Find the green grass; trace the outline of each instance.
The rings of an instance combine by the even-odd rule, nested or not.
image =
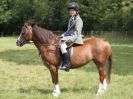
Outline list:
[[[112,72],[111,83],[108,87],[108,90],[103,94],[99,96],[96,96],[95,94],[98,88],[99,82],[98,77],[98,73],[95,65],[91,62],[84,67],[78,69],[72,70],[68,73],[61,71],[59,71],[60,88],[61,88],[62,93],[58,98],[52,97],[51,92],[53,87],[50,74],[47,68],[43,65],[36,49],[34,45],[26,45],[23,47],[17,47],[15,43],[16,42],[16,38],[11,38],[5,37],[7,38],[0,38],[0,99],[55,99],[98,99],[133,99],[133,42],[124,43],[119,43],[115,44],[114,42],[112,43],[113,55],[113,65]]]

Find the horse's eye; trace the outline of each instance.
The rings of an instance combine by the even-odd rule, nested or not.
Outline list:
[[[25,25],[25,29],[26,28],[29,26]]]
[[[22,34],[25,34],[23,31]]]

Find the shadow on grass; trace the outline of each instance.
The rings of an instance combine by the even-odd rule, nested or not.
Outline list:
[[[0,52],[0,59],[3,61],[9,62],[13,62],[17,64],[18,65],[42,65],[42,63],[41,59],[38,54],[36,50],[37,49],[29,49],[25,50],[6,50],[2,52]]]
[[[25,88],[21,88],[17,90],[19,91],[18,92],[22,93],[31,94],[35,92],[38,93],[38,92],[42,94],[48,94],[52,92],[50,89],[45,89],[33,88],[27,88],[29,89]]]
[[[93,86],[90,88],[88,88],[84,86],[85,87],[72,88],[74,87],[70,88],[63,88],[59,89],[61,90],[61,93],[71,93],[71,92],[75,93],[79,93],[88,92],[94,94],[95,94],[98,88],[97,86]],[[52,93],[52,89],[48,89],[44,88],[45,89],[40,88],[32,87],[30,88],[22,88],[18,89],[18,92],[21,93],[31,94],[35,93],[46,94],[51,94]]]
[[[61,91],[63,92],[67,92],[80,93],[88,92],[94,94],[95,94],[98,88],[97,85],[96,86],[92,86],[89,88],[85,86],[79,87],[66,88],[62,88]]]

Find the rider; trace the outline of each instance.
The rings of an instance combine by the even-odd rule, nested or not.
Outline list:
[[[79,14],[79,7],[77,3],[76,2],[72,2],[68,4],[68,9],[70,17],[68,25],[68,28],[66,32],[61,35],[61,41],[60,48],[62,55],[62,63],[59,67],[60,71],[61,70],[69,71],[70,63],[70,56],[66,49],[68,47],[74,44],[83,44],[82,33],[81,35],[83,24],[83,22]]]

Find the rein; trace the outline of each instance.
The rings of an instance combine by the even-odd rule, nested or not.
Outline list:
[[[52,45],[56,46],[60,44],[58,43],[54,43],[56,44],[35,44],[37,45],[41,45],[48,46]]]
[[[27,42],[27,44],[38,45],[42,45],[47,48],[47,47],[52,45],[56,47],[55,48],[57,48],[59,46],[60,42],[53,44],[54,43],[49,44],[51,43],[47,44],[34,44],[33,41],[29,41],[31,42]],[[55,49],[55,50],[48,48],[47,51],[49,52],[53,52],[53,53],[57,50]],[[39,56],[41,53],[41,51],[39,51]]]
[[[48,46],[52,45],[57,46],[60,44],[60,41],[56,43],[54,43],[42,44],[35,44],[37,45],[41,45]],[[29,41],[29,42],[26,43],[28,44],[34,44],[35,45],[33,41]]]

